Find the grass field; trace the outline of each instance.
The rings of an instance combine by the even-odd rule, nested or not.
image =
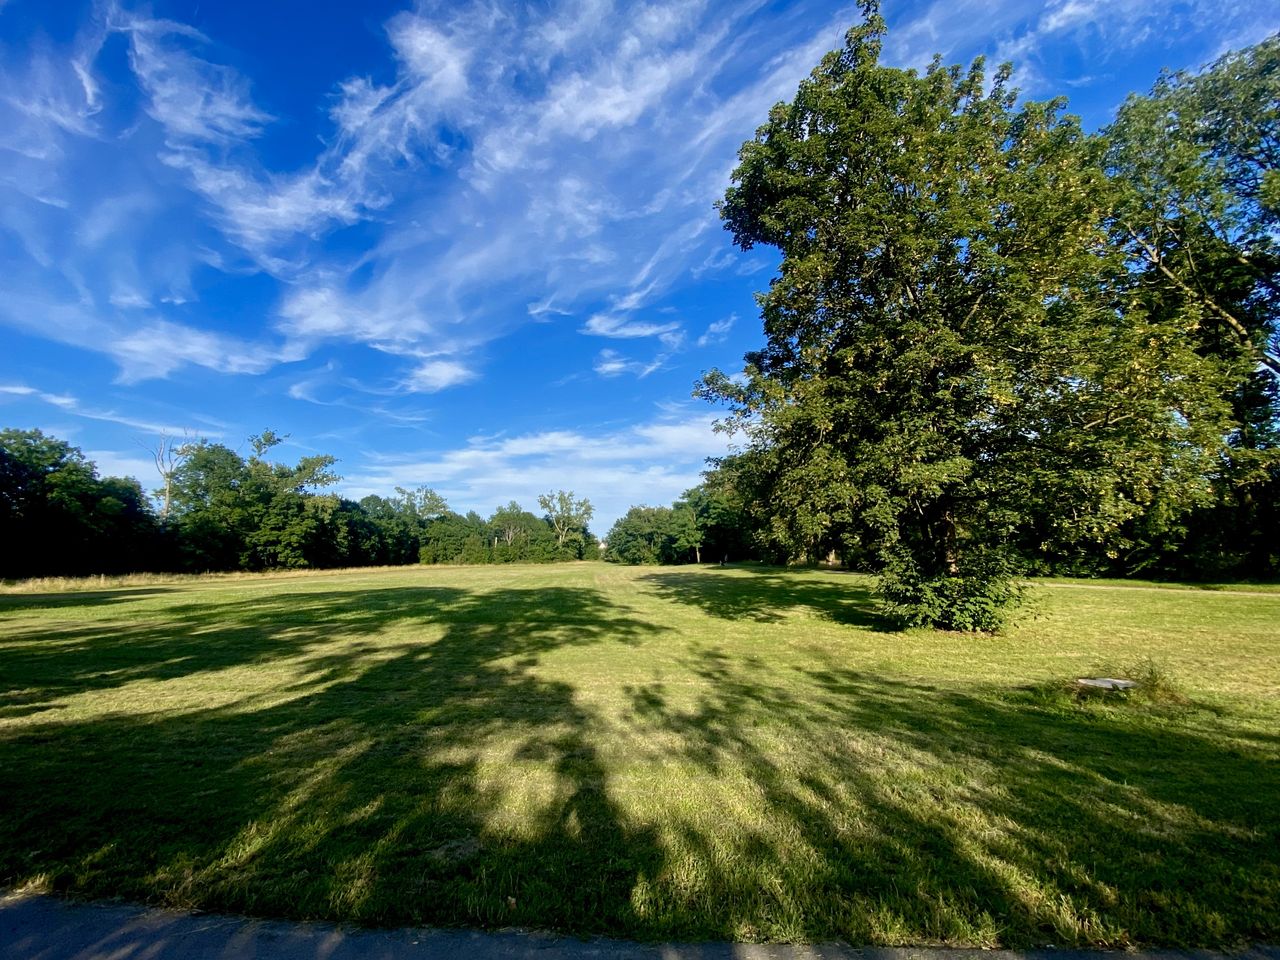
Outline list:
[[[1207,945],[1280,940],[1280,592],[1174,590],[1043,582],[1033,587],[1034,613],[1000,638],[885,629],[863,578],[836,572],[701,568],[643,569],[581,564],[552,567],[418,568],[0,591],[0,885],[273,916],[399,923],[523,926],[644,938],[843,939],[857,944],[1088,945]],[[1074,676],[1136,668],[1155,681],[1151,695],[1078,701],[1066,688]]]

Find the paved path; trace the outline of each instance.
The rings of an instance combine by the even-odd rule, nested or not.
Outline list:
[[[534,933],[433,930],[355,930],[327,924],[271,922],[124,906],[70,903],[46,896],[0,895],[0,958],[7,960],[287,960],[551,960],[1112,960],[1280,960],[1280,947],[1255,947],[1226,954],[1205,951],[1169,951],[1126,954],[1062,950],[1020,952],[947,949],[853,948],[832,945],[646,944],[605,940],[579,940]]]

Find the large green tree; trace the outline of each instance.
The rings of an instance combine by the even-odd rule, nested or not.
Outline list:
[[[376,495],[369,495],[359,500],[359,506],[372,527],[368,550],[372,550],[376,563],[393,565],[414,563],[418,562],[421,542],[421,531],[422,523],[415,510],[408,510],[403,497],[387,498]]]
[[[269,430],[249,440],[254,453],[246,460],[224,445],[200,441],[186,446],[182,463],[173,472],[171,487],[171,509],[186,566],[195,570],[260,569],[327,565],[324,558],[333,556],[330,525],[339,506],[338,498],[317,498],[314,491],[337,482],[339,478],[330,470],[336,459],[328,455],[306,456],[293,465],[268,461],[266,453],[284,440]]]
[[[1232,369],[1225,396],[1234,424],[1214,475],[1214,501],[1189,518],[1189,528],[1182,538],[1157,537],[1145,545],[1139,529],[1137,559],[1183,575],[1226,576],[1280,574],[1280,423],[1280,155],[1280,37],[1274,36],[1251,48],[1228,54],[1200,73],[1165,73],[1148,94],[1130,96],[1105,134],[1106,164],[1118,196],[1111,221],[1113,243],[1127,255],[1136,294],[1150,311],[1184,317],[1195,349]]]
[[[492,540],[487,522],[477,513],[471,510],[464,516],[451,511],[431,521],[424,530],[419,558],[422,563],[455,563],[478,564],[489,563],[493,560]]]
[[[753,139],[744,144],[720,213],[739,247],[773,246],[783,255],[778,275],[759,298],[767,341],[738,379],[713,371],[702,382],[705,396],[730,403],[768,480],[777,536],[796,555],[813,555],[835,545],[870,556],[879,568],[886,609],[903,622],[972,629],[997,628],[1017,594],[1021,529],[1029,515],[1047,519],[1040,532],[1044,549],[1084,541],[1103,543],[1153,503],[1183,504],[1205,494],[1205,465],[1225,431],[1222,366],[1192,348],[1186,314],[1150,311],[1132,297],[1124,259],[1107,240],[1113,192],[1099,160],[1100,148],[1057,101],[1017,104],[1006,67],[987,77],[981,59],[967,69],[934,63],[924,75],[879,64],[884,23],[871,3],[864,22],[803,81],[793,102],[776,105]]]
[[[692,559],[693,543],[696,535],[689,511],[685,508],[683,517],[671,507],[632,506],[611,528],[606,538],[607,548],[604,555],[607,560],[631,565],[648,564],[673,564]]]
[[[548,562],[558,559],[558,547],[553,529],[550,523],[526,510],[514,500],[496,509],[488,520],[488,531],[493,545],[489,558],[491,562],[501,563],[518,562]]]
[[[1253,47],[1226,55],[1200,74],[1165,73],[1147,95],[1131,95],[1104,134],[1108,149],[1105,157],[1119,196],[1113,212],[1116,243],[1128,252],[1152,299],[1163,299],[1162,307],[1196,314],[1195,337],[1207,349],[1225,357],[1238,354],[1247,364],[1280,375],[1280,62],[1280,35]]]

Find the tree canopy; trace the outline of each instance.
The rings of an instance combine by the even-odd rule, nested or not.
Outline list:
[[[731,405],[731,425],[745,429],[757,483],[770,504],[770,536],[793,557],[814,557],[832,548],[865,556],[878,569],[885,608],[904,623],[971,629],[997,628],[1014,600],[1029,554],[1087,549],[1115,555],[1143,520],[1167,532],[1187,510],[1208,501],[1221,449],[1233,426],[1230,395],[1270,335],[1264,319],[1236,353],[1206,349],[1198,332],[1213,308],[1203,296],[1159,305],[1135,260],[1135,247],[1116,234],[1135,196],[1105,138],[1087,136],[1061,100],[1018,102],[1007,66],[989,76],[981,59],[965,69],[935,61],[924,74],[879,63],[885,23],[871,4],[864,22],[803,81],[793,101],[779,104],[741,152],[720,212],[739,247],[773,246],[783,255],[778,276],[759,297],[766,341],[738,379],[713,370],[701,382],[702,395]]]
[[[153,529],[152,510],[139,484],[132,479],[99,478],[94,465],[74,446],[36,430],[0,430],[0,544],[0,578],[127,571],[134,564],[144,567],[156,563],[160,546],[151,535]]]
[[[581,553],[587,542],[587,526],[594,513],[594,508],[587,498],[576,499],[573,491],[558,490],[537,496],[538,504],[544,512],[546,521],[551,524],[555,532],[558,546],[563,549],[567,548]]]

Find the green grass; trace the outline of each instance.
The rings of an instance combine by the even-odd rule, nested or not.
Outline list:
[[[641,569],[584,564],[554,567],[424,568],[35,589],[0,590],[0,885],[272,916],[399,924],[516,925],[644,938],[841,939],[861,944],[1084,945],[1214,945],[1280,938],[1280,594],[1034,585],[1032,614],[999,638],[884,628],[861,576],[834,572],[702,568]],[[1076,698],[1070,679],[1102,670],[1134,669],[1159,682],[1148,695]]]
[[[1188,590],[1263,593],[1280,593],[1280,583],[1267,581],[1223,582],[1184,582],[1148,581],[1133,579],[1102,578],[1080,579],[1058,577],[1037,578],[1037,583],[1059,585],[1073,585],[1079,587],[1119,587],[1135,589]]]

